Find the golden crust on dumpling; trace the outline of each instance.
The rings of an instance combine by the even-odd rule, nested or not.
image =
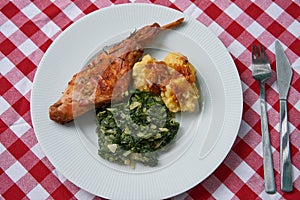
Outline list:
[[[156,59],[155,59],[148,54],[144,56],[140,62],[136,62],[133,68],[132,76],[134,81],[133,82],[133,87],[137,89],[139,89],[143,91],[150,91],[149,84],[147,84],[147,80],[145,70],[147,63],[154,62],[156,62]]]
[[[136,63],[133,68],[133,72],[134,88],[139,89],[143,91],[150,91],[155,93],[160,94],[164,102],[170,111],[175,112],[184,111],[193,112],[197,104],[197,101],[199,97],[197,88],[195,84],[196,78],[196,71],[193,65],[188,61],[187,57],[186,57],[179,53],[175,53],[171,52],[165,57],[163,61],[158,61],[149,55],[143,57],[142,61]]]

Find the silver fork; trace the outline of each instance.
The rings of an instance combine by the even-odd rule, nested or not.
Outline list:
[[[263,46],[258,45],[258,46],[254,45],[252,49],[252,74],[253,78],[259,82],[260,88],[260,97],[261,119],[262,142],[263,150],[263,157],[264,177],[265,191],[268,193],[275,193],[276,189],[273,168],[273,162],[272,155],[268,125],[268,121],[266,109],[265,92],[265,84],[267,80],[269,80],[272,75],[272,72],[267,54]]]

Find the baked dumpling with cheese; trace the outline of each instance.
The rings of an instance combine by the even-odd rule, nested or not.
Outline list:
[[[199,96],[197,87],[195,83],[196,79],[196,71],[194,67],[183,54],[172,52],[165,57],[163,61],[158,61],[154,58],[149,55],[145,55],[140,62],[138,62],[134,65],[132,74],[133,78],[133,84],[134,88],[139,89],[143,91],[150,91],[154,93],[159,94],[170,111],[175,112],[184,111],[190,112],[194,111],[198,101]]]

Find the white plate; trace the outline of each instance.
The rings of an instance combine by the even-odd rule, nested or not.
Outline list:
[[[213,33],[197,21],[188,17],[177,11],[162,6],[147,4],[122,4],[122,5],[105,8],[90,14],[76,22],[61,34],[53,43],[45,54],[37,70],[34,81],[31,99],[31,110],[33,126],[40,145],[51,163],[68,179],[76,185],[89,192],[102,197],[112,199],[162,199],[177,195],[195,186],[211,174],[225,158],[231,148],[239,129],[242,112],[242,95],[241,84],[238,73],[232,59],[224,46]],[[50,120],[48,116],[48,107],[57,100],[73,75],[81,69],[96,51],[116,40],[120,40],[136,29],[154,22],[165,24],[175,20],[185,16],[185,23],[174,31],[160,35],[151,46],[146,48],[146,52],[153,53],[155,57],[160,58],[164,56],[167,51],[178,51],[187,56],[198,72],[198,82],[201,86],[200,112],[183,114],[178,117],[181,125],[176,142],[173,149],[160,157],[158,166],[153,168],[137,165],[135,170],[125,166],[121,166],[105,161],[97,155],[97,137],[95,133],[95,127],[93,113],[87,115],[67,125],[62,126]]]

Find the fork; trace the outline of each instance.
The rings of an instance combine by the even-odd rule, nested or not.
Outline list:
[[[268,57],[265,50],[264,46],[259,46],[253,45],[252,52],[252,74],[253,78],[259,82],[260,88],[260,97],[261,119],[262,142],[263,150],[263,161],[265,185],[265,191],[271,194],[276,192],[276,189],[273,168],[273,162],[271,148],[269,132],[268,127],[268,121],[266,109],[265,92],[265,84],[267,80],[269,80],[272,75],[272,71],[270,65]]]

